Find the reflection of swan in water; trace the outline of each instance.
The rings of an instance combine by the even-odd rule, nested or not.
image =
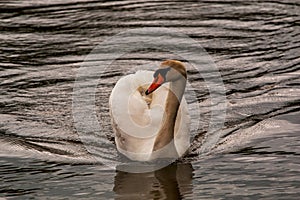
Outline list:
[[[114,128],[116,135],[115,139],[118,151],[133,160],[143,161],[147,161],[159,158],[177,158],[185,153],[189,146],[189,124],[190,120],[185,99],[182,98],[185,89],[187,76],[185,66],[181,62],[173,60],[168,60],[161,63],[160,69],[156,69],[155,73],[147,71],[141,71],[124,77],[119,80],[112,91],[110,97],[109,105]],[[159,87],[169,81],[169,86],[166,84],[162,87]],[[149,85],[154,76],[154,80],[150,86]]]
[[[193,169],[191,164],[175,163],[154,172],[142,173],[130,173],[121,171],[117,171],[115,178],[114,186],[113,190],[117,195],[115,199],[181,199],[186,194],[191,195],[192,191],[192,183]]]

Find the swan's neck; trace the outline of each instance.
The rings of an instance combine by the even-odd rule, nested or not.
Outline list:
[[[172,145],[172,148],[167,152],[175,152],[176,154],[172,156],[177,156],[175,145],[174,147],[174,129],[177,115],[178,109],[180,105],[186,85],[186,80],[183,76],[182,78],[170,83],[170,88],[166,101],[165,110],[163,118],[163,122],[161,127],[159,131],[154,144],[153,151],[159,150],[171,142],[170,148]]]

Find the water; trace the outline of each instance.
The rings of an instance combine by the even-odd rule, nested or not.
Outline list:
[[[100,199],[298,199],[300,186],[299,177],[300,131],[299,110],[300,97],[299,48],[300,41],[299,18],[300,3],[288,0],[270,1],[191,1],[185,2],[163,1],[75,1],[42,1],[0,1],[0,95],[0,151],[1,159],[0,172],[1,176],[0,197],[59,199],[71,198]],[[188,73],[189,81],[195,89],[197,102],[189,102],[200,107],[200,127],[195,132],[196,136],[191,147],[191,153],[181,161],[154,172],[138,174],[122,172],[97,163],[81,142],[74,125],[72,110],[72,94],[77,71],[86,57],[97,45],[116,34],[134,28],[144,28],[165,27],[187,35],[201,44],[213,59],[220,72],[226,90],[226,115],[224,127],[214,134],[221,136],[216,144],[205,154],[201,153],[201,147],[209,126],[211,111],[211,97],[205,81],[189,67]],[[151,49],[127,53],[115,62],[106,72],[96,90],[97,117],[104,122],[105,143],[112,146],[112,135],[107,104],[107,99],[115,82],[129,70],[137,66],[154,65],[167,58],[179,58],[169,53]],[[115,152],[107,151],[106,155],[110,154],[113,160]]]

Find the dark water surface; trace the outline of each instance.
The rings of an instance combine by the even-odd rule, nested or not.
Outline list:
[[[14,197],[22,199],[64,199],[68,198],[99,199],[299,199],[300,183],[300,45],[300,4],[296,1],[288,0],[266,1],[177,1],[64,1],[60,0],[48,1],[30,0],[32,1],[0,1],[0,179],[0,197]],[[122,172],[97,163],[83,145],[74,126],[72,111],[72,94],[77,70],[91,50],[105,40],[122,31],[146,27],[166,27],[187,35],[203,46],[215,62],[222,77],[226,92],[226,116],[224,127],[215,134],[222,135],[208,153],[202,155],[201,150],[210,119],[210,95],[202,78],[191,69],[188,70],[188,78],[196,93],[197,102],[188,102],[200,106],[200,127],[194,132],[197,136],[194,140],[188,156],[181,161],[154,172],[138,174]],[[128,53],[119,59],[106,72],[96,91],[96,102],[100,119],[104,122],[105,142],[111,144],[113,140],[108,109],[108,97],[116,81],[135,66],[155,64],[167,58],[178,58],[165,52],[151,49]],[[106,152],[106,156],[111,153],[111,160],[116,152]]]

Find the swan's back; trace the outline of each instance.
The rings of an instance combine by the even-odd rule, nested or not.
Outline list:
[[[168,92],[169,84],[164,84],[153,93],[147,97],[144,92],[151,83],[153,78],[153,72],[149,71],[138,71],[138,72],[123,77],[117,82],[110,95],[109,104],[113,127],[115,132],[115,140],[118,151],[133,160],[146,161],[159,157],[152,152],[155,140],[158,133],[163,122],[163,116]],[[190,143],[189,132],[189,128],[190,120],[188,112],[187,104],[184,98],[183,98],[178,111],[175,126],[175,144],[177,152],[180,156],[188,149]]]

